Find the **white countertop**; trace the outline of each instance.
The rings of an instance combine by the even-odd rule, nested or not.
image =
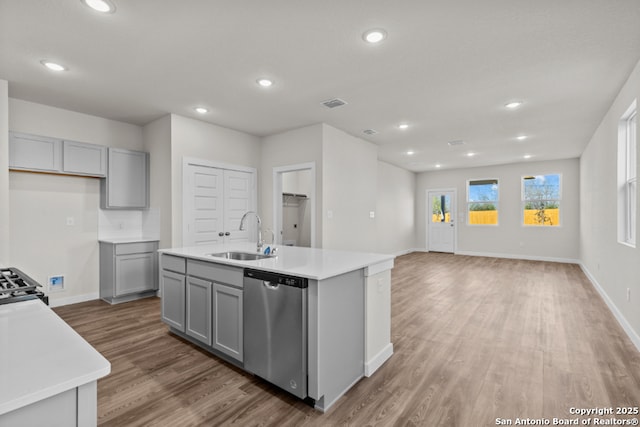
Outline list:
[[[94,381],[109,374],[111,369],[110,363],[76,332],[39,299],[0,305],[0,415],[74,388]]]
[[[184,257],[212,262],[262,270],[317,280],[322,280],[359,269],[376,265],[382,265],[380,271],[389,269],[393,267],[394,255],[344,251],[299,247],[283,246],[277,245],[277,256],[266,259],[251,261],[241,261],[214,257],[206,254],[222,252],[237,251],[256,253],[256,244],[247,242],[239,243],[163,249],[158,252]],[[265,245],[263,249],[269,245]]]
[[[101,238],[97,240],[100,242],[115,244],[134,243],[154,242],[158,242],[160,240],[156,238],[139,238],[133,237],[129,238],[125,238],[119,237],[121,238]]]

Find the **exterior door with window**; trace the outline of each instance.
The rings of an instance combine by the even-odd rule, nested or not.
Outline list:
[[[428,213],[427,217],[428,227],[428,251],[453,253],[455,249],[455,191],[428,191]]]

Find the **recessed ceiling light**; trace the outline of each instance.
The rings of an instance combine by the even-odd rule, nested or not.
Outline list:
[[[44,66],[50,70],[59,72],[60,71],[66,71],[67,69],[66,67],[58,63],[51,61],[47,60],[43,60],[39,62]]]
[[[519,101],[513,101],[506,104],[505,105],[506,108],[511,109],[515,109],[521,106],[523,102]]]
[[[386,38],[387,34],[383,29],[373,29],[366,31],[362,36],[365,41],[369,43],[374,44],[378,43],[382,41]]]
[[[520,135],[516,137],[517,140],[522,141],[528,138],[527,137],[526,135]]]
[[[523,156],[524,159],[528,159],[532,157],[532,155],[527,154]]]
[[[96,11],[103,13],[114,13],[116,8],[114,4],[109,0],[81,0],[82,3]]]
[[[405,153],[410,156],[411,156],[415,154],[415,152],[411,150],[410,150]]]
[[[269,79],[265,78],[261,78],[256,81],[259,86],[264,87],[269,87],[273,85],[273,81]]]
[[[208,112],[209,110],[207,108],[203,107],[197,107],[193,109],[200,114],[204,114]]]
[[[466,155],[468,156],[466,157],[471,157],[475,156],[476,153],[472,152],[468,152]]]
[[[409,124],[405,123],[402,123],[398,125],[398,128],[402,130],[405,130],[409,128]]]
[[[437,168],[441,168],[441,164],[436,164],[435,167]]]

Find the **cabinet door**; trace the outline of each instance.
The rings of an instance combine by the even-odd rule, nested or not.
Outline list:
[[[49,172],[60,172],[61,168],[61,141],[57,139],[32,135],[10,132],[9,155],[9,168]]]
[[[161,282],[162,296],[161,300],[162,316],[163,321],[172,327],[182,332],[185,332],[185,284],[186,280],[184,275],[162,270]]]
[[[199,340],[207,345],[211,345],[212,308],[212,283],[208,281],[203,280],[192,277],[187,277],[187,303],[186,307],[187,313],[186,318],[187,322],[186,327],[186,334]]]
[[[116,256],[116,263],[115,270],[116,274],[115,283],[115,296],[120,296],[140,292],[147,291],[155,289],[155,265],[154,261],[155,253],[137,253],[139,254],[121,255]]]
[[[213,340],[212,347],[230,356],[239,361],[243,362],[243,303],[242,290],[232,287],[216,283],[213,283]]]
[[[107,163],[106,159],[107,151],[107,147],[98,145],[69,141],[63,141],[63,172],[68,173],[77,174],[100,177],[106,176],[106,167]]]
[[[143,209],[148,207],[148,153],[114,148],[109,148],[108,153],[108,173],[105,181],[106,189],[103,189],[103,208],[110,209]]]

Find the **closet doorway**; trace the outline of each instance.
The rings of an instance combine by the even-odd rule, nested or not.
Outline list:
[[[274,223],[275,237],[278,244],[290,246],[309,247],[316,247],[315,226],[316,209],[315,200],[316,177],[315,172],[315,163],[302,164],[273,168],[274,187]]]

